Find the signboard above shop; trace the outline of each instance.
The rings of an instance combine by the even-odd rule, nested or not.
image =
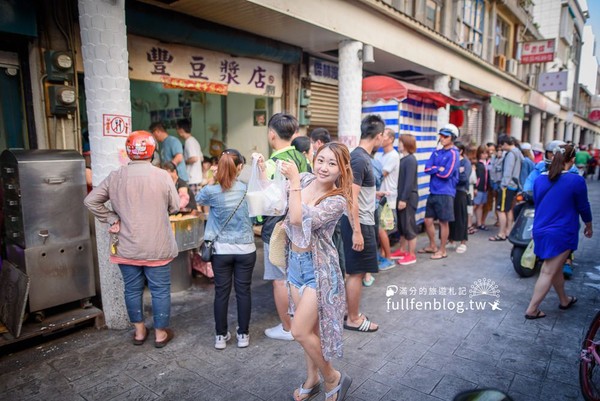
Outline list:
[[[555,48],[555,39],[551,39],[547,40],[530,42],[526,42],[522,44],[520,63],[525,64],[539,63],[550,62],[554,60]]]
[[[540,74],[538,82],[538,91],[540,92],[559,91],[563,91],[567,89],[568,71],[564,71],[550,72]]]
[[[339,73],[338,65],[335,63],[311,57],[309,60],[309,74],[311,81],[334,85],[338,85],[338,71]]]
[[[166,87],[220,94],[225,95],[230,92],[270,97],[282,97],[283,66],[279,63],[244,57],[236,57],[231,55],[188,46],[165,43],[152,39],[128,34],[129,72],[129,78],[132,79],[162,83]],[[84,65],[80,58],[77,64],[80,69]]]

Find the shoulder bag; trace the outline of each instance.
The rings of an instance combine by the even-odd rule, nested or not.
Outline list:
[[[229,216],[217,235],[213,240],[206,240],[201,243],[199,251],[200,257],[203,261],[207,262],[211,261],[212,256],[214,253],[214,243],[217,239],[220,234],[227,225],[237,210],[238,210],[246,195],[245,191],[240,201],[236,207],[233,211]]]

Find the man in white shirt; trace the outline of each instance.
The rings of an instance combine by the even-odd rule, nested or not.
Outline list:
[[[182,119],[177,121],[176,128],[176,132],[184,142],[184,159],[189,178],[188,185],[195,195],[198,190],[199,185],[202,181],[203,176],[202,171],[202,165],[203,157],[200,145],[196,138],[191,135],[191,124],[189,119]]]
[[[377,152],[375,155],[375,159],[381,163],[383,172],[383,178],[380,190],[382,192],[387,192],[386,196],[388,205],[392,210],[395,210],[397,195],[397,190],[399,171],[400,155],[393,147],[396,134],[391,128],[386,128],[384,132],[382,145],[383,149],[383,153]]]

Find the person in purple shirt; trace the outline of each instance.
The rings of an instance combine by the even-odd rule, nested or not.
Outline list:
[[[427,200],[425,215],[425,228],[429,241],[429,246],[422,249],[417,253],[432,253],[431,259],[439,260],[447,257],[446,247],[449,231],[449,222],[454,221],[454,199],[459,176],[459,153],[454,144],[459,132],[457,127],[452,124],[448,124],[439,131],[439,141],[442,147],[434,151],[427,162],[424,170],[426,174],[430,175],[430,193]],[[441,241],[439,250],[436,244],[434,223],[435,219],[439,220]]]
[[[567,296],[564,287],[564,278],[562,274],[562,268],[569,254],[577,249],[579,234],[579,216],[585,222],[584,235],[588,238],[592,238],[592,215],[587,193],[587,186],[584,178],[578,175],[568,173],[574,163],[575,151],[573,145],[561,145],[554,150],[554,156],[548,172],[543,173],[535,180],[533,189],[535,208],[536,212],[533,225],[534,252],[544,262],[534,289],[533,295],[525,314],[525,319],[536,319],[546,317],[545,313],[540,310],[539,306],[547,294],[551,286],[554,286],[560,301],[558,308],[562,310],[568,309],[577,302],[577,298]]]

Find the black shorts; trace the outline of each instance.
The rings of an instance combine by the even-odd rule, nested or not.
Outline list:
[[[502,212],[508,212],[512,209],[512,205],[516,195],[517,191],[506,188],[502,188],[498,190],[497,205],[496,210]]]
[[[353,231],[347,216],[343,215],[341,219],[341,229],[344,247],[344,256],[345,260],[346,274],[378,273],[377,248],[375,226],[365,225],[361,224],[361,231],[364,241],[364,249],[360,252],[352,250],[352,235]]]
[[[408,205],[402,210],[398,210],[397,213],[398,228],[399,234],[407,240],[411,240],[416,238],[417,234],[416,213],[416,209]]]
[[[430,194],[427,199],[425,215],[425,218],[431,218],[439,220],[441,222],[450,222],[454,221],[454,197],[447,195],[435,195]]]

